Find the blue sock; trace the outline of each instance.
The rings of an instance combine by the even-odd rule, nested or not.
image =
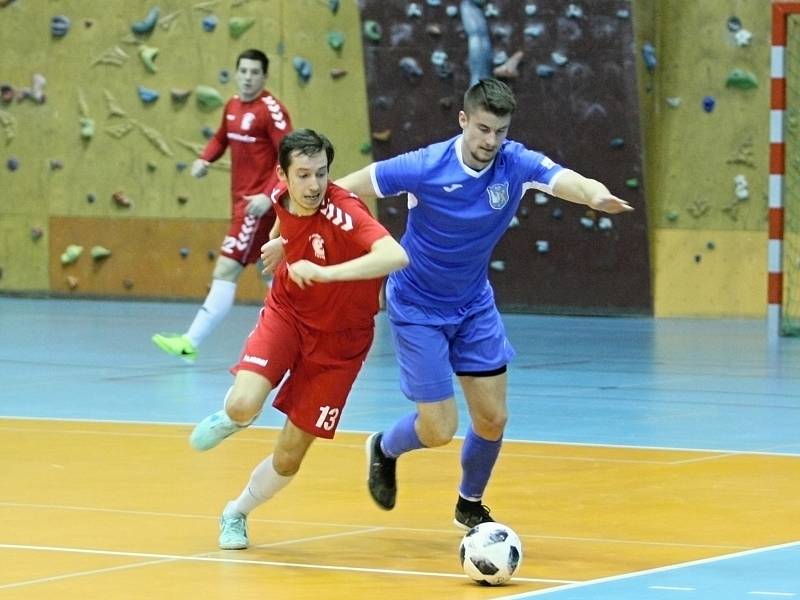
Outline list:
[[[424,447],[417,434],[414,425],[417,418],[417,413],[413,412],[403,417],[390,428],[384,431],[381,443],[381,448],[385,455],[392,458],[396,458],[406,452]]]
[[[492,471],[498,457],[502,443],[502,437],[496,441],[485,440],[474,433],[472,427],[470,427],[465,438],[461,454],[462,478],[459,490],[461,496],[466,499],[477,501],[481,499],[486,488]]]

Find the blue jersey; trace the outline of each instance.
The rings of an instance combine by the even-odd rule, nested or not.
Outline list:
[[[564,169],[542,154],[509,140],[504,141],[493,162],[481,171],[475,171],[463,162],[460,136],[376,163],[371,172],[373,185],[379,198],[407,192],[409,209],[407,227],[401,241],[410,258],[410,266],[390,274],[394,292],[403,302],[446,309],[464,307],[488,289],[488,267],[492,252],[518,209],[521,198],[529,188],[551,193],[557,177]]]

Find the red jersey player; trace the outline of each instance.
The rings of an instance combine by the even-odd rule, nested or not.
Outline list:
[[[280,223],[280,237],[269,244],[283,244],[285,259],[277,268],[271,289],[254,330],[248,336],[238,364],[232,370],[235,382],[226,395],[224,409],[205,418],[192,432],[189,443],[197,450],[209,450],[234,433],[254,422],[270,392],[287,376],[272,405],[287,415],[273,453],[256,467],[240,496],[226,505],[221,518],[219,546],[224,549],[247,548],[246,520],[248,513],[284,487],[298,471],[307,450],[316,438],[333,438],[348,395],[372,342],[379,290],[384,276],[409,264],[407,254],[355,195],[329,182],[329,168],[334,152],[328,138],[303,128],[286,136],[280,144],[278,176],[280,181],[270,196]]]
[[[284,106],[269,92],[264,89],[269,62],[265,54],[258,50],[250,49],[241,53],[237,59],[236,82],[240,93],[231,98],[225,106],[221,125],[191,168],[192,175],[199,177],[205,176],[211,163],[219,159],[229,147],[231,154],[231,226],[224,240],[214,269],[211,287],[203,305],[186,333],[182,335],[155,334],[152,339],[155,344],[166,352],[192,363],[197,359],[197,348],[224,318],[233,306],[238,279],[244,267],[259,260],[260,247],[267,241],[270,230],[275,220],[275,214],[264,191],[272,189],[277,182],[276,170],[279,141],[292,129],[290,118]]]

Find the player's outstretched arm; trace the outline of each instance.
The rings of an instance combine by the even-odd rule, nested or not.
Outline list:
[[[348,190],[361,198],[376,198],[377,194],[372,181],[371,172],[372,163],[363,168],[339,179],[335,181],[335,184]]]
[[[626,201],[613,195],[605,185],[596,180],[587,178],[574,171],[566,170],[558,176],[554,188],[554,195],[568,201],[588,206],[593,209],[613,214],[635,210]]]
[[[338,264],[327,266],[321,266],[306,260],[297,261],[288,267],[290,277],[299,287],[303,288],[316,282],[351,281],[378,278],[405,267],[409,261],[407,254],[401,245],[392,236],[386,236],[373,243],[369,253],[355,259]]]

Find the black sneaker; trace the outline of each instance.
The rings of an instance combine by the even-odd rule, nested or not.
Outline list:
[[[465,530],[469,530],[478,525],[485,522],[494,522],[494,520],[490,515],[490,509],[479,502],[472,502],[459,498],[458,502],[455,509],[454,524],[458,527]]]
[[[378,432],[371,435],[367,438],[365,446],[367,458],[368,478],[368,487],[370,494],[379,507],[385,510],[391,510],[395,505],[397,491],[396,480],[396,459],[387,457],[380,448],[382,433]]]

